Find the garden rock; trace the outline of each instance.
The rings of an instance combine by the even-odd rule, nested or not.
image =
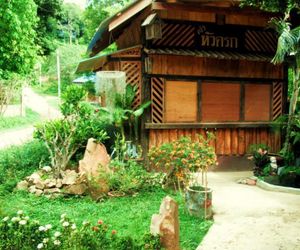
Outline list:
[[[54,179],[47,179],[45,182],[45,186],[49,188],[57,187],[56,186],[56,180]]]
[[[41,190],[45,188],[45,186],[44,182],[40,179],[36,179],[33,183],[35,184],[36,189],[41,189]]]
[[[35,195],[38,196],[40,196],[44,193],[43,190],[37,189],[35,191]]]
[[[35,183],[41,179],[41,175],[40,177],[39,173],[35,172],[33,174],[28,177],[27,178],[28,181],[34,183]]]
[[[150,230],[151,234],[156,235],[160,235],[162,246],[168,250],[180,250],[179,239],[179,228],[178,209],[178,205],[171,197],[167,196],[163,200],[161,204],[159,214],[153,215],[151,221]]]
[[[80,183],[82,184],[76,184],[68,186],[64,189],[64,193],[68,194],[77,195],[82,195],[86,193],[84,192],[86,192],[88,188],[86,184],[84,183]]]
[[[19,190],[28,190],[29,183],[25,180],[21,181],[17,184],[16,189]]]
[[[62,179],[57,179],[56,182],[56,186],[57,188],[61,188],[63,184],[62,183]]]
[[[59,193],[62,191],[58,188],[51,188],[49,189],[44,189],[44,194],[48,194]]]
[[[52,170],[53,169],[49,166],[44,166],[42,169],[42,171],[46,173],[50,173]]]
[[[28,191],[33,194],[35,193],[37,189],[36,189],[35,185],[33,185],[29,187]]]
[[[104,178],[99,177],[96,179],[90,179],[88,183],[88,191],[93,200],[98,200],[104,196],[104,194],[107,194],[109,190],[109,186],[106,179]]]
[[[76,171],[72,170],[66,170],[63,174],[62,184],[65,185],[71,185],[75,184],[76,180],[78,176],[78,172],[77,174]]]
[[[80,173],[85,172],[89,178],[98,176],[100,172],[108,173],[112,170],[109,168],[110,158],[104,145],[102,144],[96,143],[94,139],[90,138],[88,141],[86,149],[84,154],[84,158],[80,161],[79,162],[79,171]]]

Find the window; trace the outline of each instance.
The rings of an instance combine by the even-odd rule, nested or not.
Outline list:
[[[202,85],[201,116],[203,122],[211,122],[234,121],[239,121],[240,117],[240,84],[224,83],[203,83]]]
[[[161,120],[166,123],[174,123],[217,122],[240,122],[271,121],[271,113],[272,84],[267,84],[241,83],[204,81],[200,82],[194,81],[184,81],[166,80],[161,95],[156,97],[154,103],[159,110],[159,101],[156,100],[161,97],[161,111],[163,115]]]
[[[267,84],[262,85],[260,84],[246,84],[245,87],[245,121],[269,121],[270,119],[270,107],[271,89],[271,85]]]
[[[166,81],[165,92],[165,122],[197,122],[197,82],[183,81]]]

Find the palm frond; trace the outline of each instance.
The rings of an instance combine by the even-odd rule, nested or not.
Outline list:
[[[298,26],[295,31],[295,29],[291,30],[290,27],[290,23],[286,22],[285,20],[279,19],[272,19],[270,23],[270,27],[271,27],[276,30],[276,31],[279,35],[276,54],[272,60],[272,63],[276,64],[280,64],[281,63],[285,60],[287,56],[291,55],[294,52],[299,40],[299,33]]]

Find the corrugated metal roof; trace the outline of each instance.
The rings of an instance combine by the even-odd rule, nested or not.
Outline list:
[[[178,49],[171,49],[165,48],[167,49],[145,49],[146,54],[158,54],[173,55],[190,56],[205,57],[218,59],[235,60],[261,61],[270,62],[271,62],[272,58],[271,56],[264,55],[253,53],[242,53],[230,51],[225,52],[221,51],[204,50],[200,50]]]

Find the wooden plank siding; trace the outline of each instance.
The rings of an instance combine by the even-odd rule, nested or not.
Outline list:
[[[283,66],[275,66],[270,63],[264,62],[257,62],[242,60],[228,60],[207,58],[203,58],[188,56],[164,55],[149,55],[152,62],[152,66],[149,74],[160,75],[192,76],[211,77],[220,77],[224,78],[228,77],[237,78],[247,78],[270,79],[283,79],[284,77]]]
[[[270,128],[232,128],[210,129],[206,129],[201,128],[197,129],[150,129],[149,144],[149,149],[160,145],[164,143],[173,141],[178,139],[182,136],[186,136],[191,137],[193,141],[197,141],[197,135],[200,134],[206,138],[206,132],[209,131],[215,135],[215,139],[210,143],[215,149],[216,154],[221,155],[243,155],[249,153],[249,146],[252,144],[257,144],[264,143],[270,147],[270,152],[279,152],[281,145],[281,136],[279,132],[275,132]]]
[[[164,19],[177,20],[189,21],[202,22],[209,22],[214,23],[216,20],[216,13],[212,12],[200,12],[192,11],[172,10],[174,11],[160,10],[162,11],[158,11],[160,18]],[[225,20],[226,24],[241,25],[261,27],[265,27],[267,26],[270,19],[270,17],[268,16],[259,16],[253,19],[253,15],[245,15],[237,13],[233,13],[229,14],[227,12],[225,15]]]

